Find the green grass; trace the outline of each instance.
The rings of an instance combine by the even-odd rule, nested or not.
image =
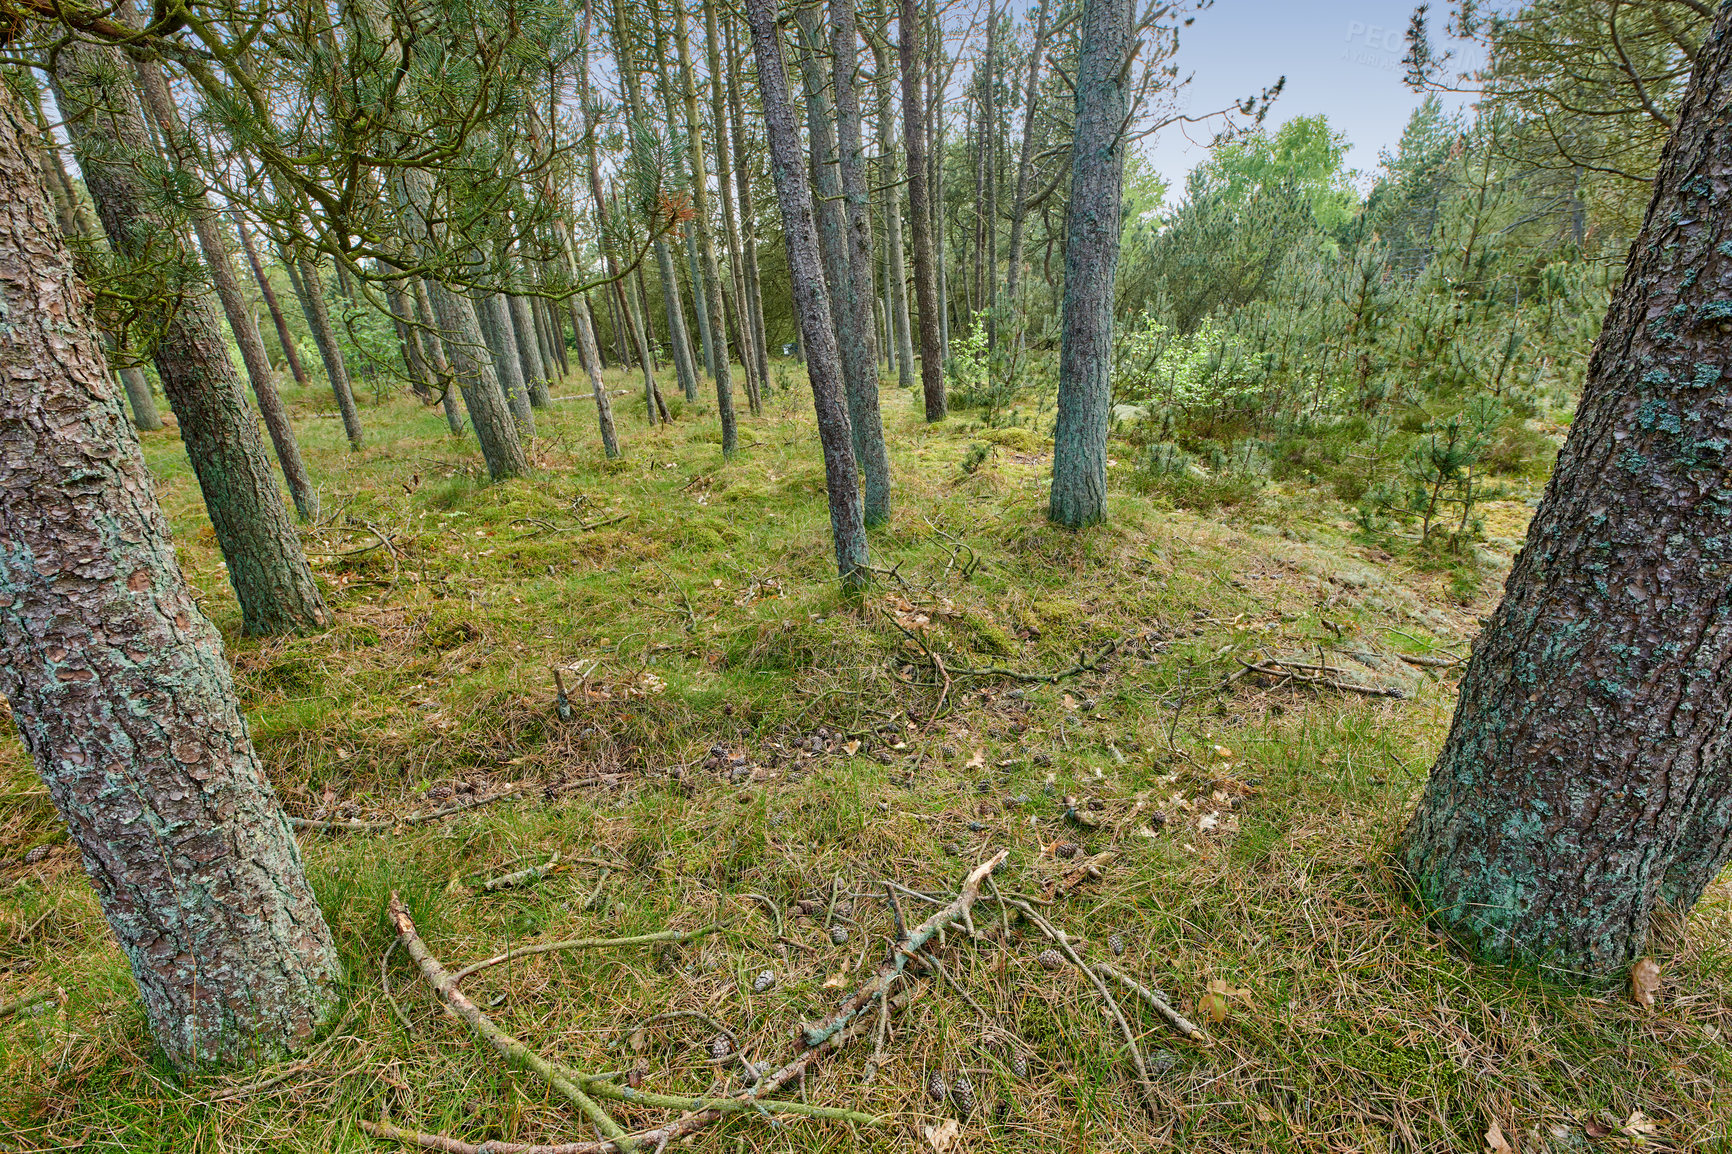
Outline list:
[[[1461,648],[1499,583],[1424,570],[1356,539],[1350,508],[1326,488],[1279,481],[1208,517],[1134,491],[1135,448],[1118,449],[1110,522],[1077,535],[1044,524],[1047,443],[1029,429],[987,430],[968,414],[928,427],[910,396],[885,390],[897,511],[871,541],[879,580],[859,604],[836,593],[815,430],[803,392],[780,393],[742,427],[739,459],[724,462],[710,405],[687,406],[668,429],[647,428],[640,398],[619,399],[624,461],[604,462],[587,400],[539,413],[533,476],[487,486],[473,441],[449,438],[439,413],[402,398],[366,408],[367,449],[348,453],[328,397],[290,394],[327,520],[305,534],[339,624],[302,638],[245,640],[191,473],[172,431],[145,438],[186,571],[224,632],[253,734],[288,809],[377,818],[433,806],[433,796],[623,773],[618,782],[504,802],[426,826],[369,836],[303,835],[308,867],[346,962],[354,1019],[307,1067],[272,1088],[220,1102],[240,1077],[178,1078],[155,1053],[122,960],[20,746],[0,746],[0,1004],[48,988],[62,998],[0,1024],[0,1150],[316,1151],[381,1149],[353,1120],[379,1117],[472,1140],[573,1141],[591,1131],[532,1076],[507,1070],[438,1009],[400,950],[382,972],[388,894],[402,892],[432,949],[451,966],[537,939],[725,924],[726,931],[677,950],[544,955],[479,975],[469,990],[505,1028],[568,1064],[592,1071],[643,1067],[645,1089],[702,1094],[714,1084],[706,1031],[687,1019],[633,1032],[657,1012],[698,1008],[731,1026],[760,1062],[789,1054],[791,1033],[865,978],[893,929],[882,880],[943,892],[995,847],[1011,849],[1006,887],[1037,894],[1074,868],[1054,847],[1115,853],[1102,874],[1047,910],[1097,958],[1119,934],[1127,967],[1192,1011],[1215,979],[1247,991],[1198,1048],[1128,1001],[1164,1103],[1151,1118],[1087,981],[1037,964],[1045,940],[982,903],[976,943],[954,933],[942,955],[951,981],[912,980],[918,999],[893,1019],[879,1070],[867,1078],[870,1037],[832,1058],[799,1091],[807,1100],[883,1114],[880,1127],[740,1118],[696,1137],[697,1150],[910,1150],[947,1111],[924,1094],[928,1073],[967,1071],[982,1105],[963,1125],[964,1149],[1109,1152],[1160,1144],[1217,1151],[1479,1150],[1494,1119],[1518,1150],[1576,1149],[1644,1114],[1655,1146],[1725,1150],[1732,1114],[1731,909],[1724,882],[1659,950],[1667,986],[1656,1011],[1469,961],[1416,913],[1388,856],[1453,708],[1450,680],[1393,656]],[[1243,656],[1319,654],[1407,688],[1402,701],[1229,681]],[[896,624],[919,624],[948,667],[1061,671],[1118,638],[1118,658],[1055,686],[956,673],[947,692]],[[473,884],[559,851],[569,863],[535,886],[480,897]],[[789,907],[836,892],[848,903],[846,944]],[[576,717],[555,717],[551,668],[568,668]],[[1009,1073],[1012,1049],[1034,1057],[1028,1080]],[[751,894],[783,910],[784,942]],[[622,1124],[649,1124],[662,1113],[625,1107]],[[393,1017],[384,976],[413,1029]],[[1067,821],[1068,797],[1096,826]]]

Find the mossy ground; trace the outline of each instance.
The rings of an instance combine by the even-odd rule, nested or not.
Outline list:
[[[236,1094],[248,1077],[177,1078],[161,1061],[77,860],[16,741],[0,746],[0,1003],[48,989],[59,999],[0,1022],[0,1149],[210,1152],[373,1150],[354,1119],[378,1117],[479,1140],[582,1140],[591,1129],[531,1075],[509,1071],[439,1010],[387,931],[382,908],[400,890],[437,955],[453,965],[538,939],[723,924],[726,931],[679,950],[544,955],[476,977],[470,990],[506,1030],[588,1071],[642,1068],[645,1089],[704,1093],[719,1075],[694,1018],[633,1030],[656,1013],[697,1009],[730,1025],[760,1062],[789,1053],[792,1027],[821,1013],[876,964],[892,925],[882,880],[943,892],[996,846],[1012,851],[1005,886],[1039,894],[1074,868],[1061,843],[1116,857],[1046,912],[1099,958],[1119,935],[1124,965],[1206,1021],[1212,1044],[1192,1046],[1128,1000],[1164,1104],[1144,1111],[1116,1034],[1082,976],[1036,963],[1045,941],[982,904],[976,942],[954,933],[942,955],[951,980],[913,979],[919,998],[892,1021],[880,1068],[868,1077],[871,1038],[832,1058],[799,1091],[808,1100],[884,1114],[880,1127],[747,1117],[701,1134],[694,1150],[926,1149],[923,1128],[954,1112],[925,1094],[928,1074],[967,1072],[981,1103],[962,1125],[962,1148],[1107,1152],[1157,1145],[1224,1151],[1485,1150],[1492,1122],[1517,1150],[1615,1148],[1725,1149],[1732,1116],[1732,903],[1717,885],[1681,932],[1658,944],[1666,985],[1655,1010],[1469,961],[1412,906],[1389,854],[1451,715],[1450,671],[1406,666],[1398,654],[1461,652],[1499,585],[1494,561],[1477,587],[1355,539],[1350,510],[1327,490],[1278,485],[1205,518],[1116,486],[1108,524],[1071,534],[1043,522],[1048,446],[1031,432],[995,436],[964,413],[929,428],[907,395],[884,394],[897,494],[893,522],[872,536],[877,585],[857,604],[836,593],[816,436],[804,391],[788,390],[742,424],[741,455],[724,462],[709,406],[683,406],[674,425],[651,431],[639,397],[618,401],[625,459],[603,461],[588,400],[567,399],[539,417],[532,477],[485,485],[473,440],[449,438],[439,414],[403,397],[367,407],[368,447],[349,454],[327,397],[291,394],[325,519],[305,536],[340,623],[314,636],[245,640],[194,482],[173,431],[145,437],[186,570],[225,635],[252,731],[287,808],[300,815],[390,817],[521,781],[575,785],[386,834],[302,834],[311,876],[347,963],[353,1018],[304,1065],[273,1086]],[[1380,699],[1232,676],[1255,655],[1310,656],[1407,695]],[[560,851],[566,864],[539,885],[478,897],[472,883]],[[1063,671],[1117,639],[1122,649],[1104,665],[1052,685],[963,673],[963,668]],[[898,625],[924,636],[952,674],[947,690]],[[556,718],[552,668],[565,668],[576,716]],[[1496,510],[1500,535],[1518,537],[1525,510],[1516,501]],[[1225,1020],[1207,1022],[1209,983],[1225,983]],[[835,945],[824,924],[835,901],[850,935]],[[1010,1073],[1011,1052],[1032,1059],[1027,1079]],[[797,919],[793,903],[816,898],[821,914]],[[783,942],[757,894],[782,910]],[[621,1108],[628,1126],[663,1115]]]

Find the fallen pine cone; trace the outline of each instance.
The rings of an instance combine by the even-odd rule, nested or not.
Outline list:
[[[833,944],[841,945],[847,942],[849,937],[849,932],[845,926],[838,924],[833,924],[829,930],[829,937]]]
[[[765,970],[758,975],[753,984],[754,992],[761,994],[767,991],[775,984],[776,976],[773,970]]]
[[[1123,938],[1117,934],[1112,934],[1108,940],[1108,947],[1111,953],[1116,956],[1123,955],[1125,948],[1125,944]]]
[[[955,1078],[951,1091],[951,1100],[958,1113],[965,1119],[972,1114],[977,1105],[977,1099],[970,1079],[964,1074],[958,1073]]]
[[[1049,948],[1038,955],[1037,960],[1042,967],[1049,971],[1058,971],[1064,967],[1065,959],[1057,950]]]
[[[1012,1074],[1019,1079],[1025,1079],[1029,1076],[1030,1066],[1027,1056],[1019,1051],[1011,1053],[1008,1063],[1008,1066]]]
[[[712,1058],[718,1060],[725,1059],[731,1055],[733,1048],[731,1040],[725,1035],[719,1034],[710,1041],[709,1052]]]
[[[927,1093],[935,1102],[943,1102],[948,1096],[947,1086],[940,1072],[934,1071],[929,1076],[927,1083]]]

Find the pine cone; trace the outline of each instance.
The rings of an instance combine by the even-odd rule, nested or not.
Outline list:
[[[1080,846],[1075,843],[1065,842],[1054,847],[1054,852],[1058,857],[1069,860],[1076,857],[1080,850]]]
[[[1108,940],[1108,947],[1111,953],[1116,956],[1123,955],[1125,948],[1125,944],[1123,938],[1117,934],[1112,934]]]
[[[951,1100],[959,1115],[965,1119],[971,1115],[977,1106],[977,1099],[970,1079],[965,1074],[957,1073],[951,1091]]]
[[[927,1092],[934,1101],[941,1102],[947,1098],[948,1092],[946,1084],[941,1074],[933,1070],[927,1081]]]
[[[841,945],[847,942],[849,937],[849,932],[845,926],[838,924],[833,924],[829,930],[830,941],[837,945]]]
[[[1048,948],[1039,955],[1037,959],[1040,965],[1048,971],[1058,971],[1064,967],[1065,959],[1057,950]]]
[[[754,992],[761,994],[767,991],[775,984],[776,976],[773,970],[765,970],[758,975],[753,984]]]
[[[726,1035],[718,1034],[711,1041],[709,1045],[709,1053],[713,1059],[720,1060],[728,1058],[733,1050],[732,1042]]]
[[[1012,1074],[1019,1079],[1026,1079],[1030,1072],[1030,1064],[1026,1055],[1020,1051],[1016,1051],[1011,1054],[1008,1062],[1008,1066]]]

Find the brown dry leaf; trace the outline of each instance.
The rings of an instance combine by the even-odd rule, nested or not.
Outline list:
[[[857,740],[851,740],[843,744],[843,749],[847,755],[852,756],[858,753],[861,743]]]
[[[1233,988],[1222,979],[1212,979],[1208,984],[1208,992],[1225,997],[1237,998],[1249,1003],[1253,992],[1248,988]]]
[[[1198,1000],[1198,1009],[1213,1023],[1218,1024],[1224,1021],[1229,1011],[1229,1006],[1225,997],[1216,993],[1208,993]]]
[[[845,987],[847,983],[845,973],[839,972],[824,981],[823,988],[828,989],[836,989]]]
[[[1589,1138],[1597,1140],[1605,1138],[1613,1132],[1613,1128],[1596,1117],[1590,1116],[1582,1125]]]
[[[1620,1129],[1627,1135],[1638,1140],[1643,1140],[1653,1138],[1658,1134],[1659,1128],[1658,1123],[1639,1110],[1632,1113]]]
[[[966,763],[965,768],[970,769],[980,768],[984,766],[986,761],[984,749],[977,749],[971,759]]]
[[[955,1119],[947,1119],[936,1125],[922,1127],[924,1135],[934,1154],[946,1154],[959,1144],[960,1127]]]
[[[1497,1121],[1493,1119],[1490,1123],[1484,1137],[1487,1147],[1487,1154],[1514,1154],[1513,1148],[1504,1135]]]
[[[1064,709],[1070,712],[1075,712],[1078,708],[1078,702],[1071,694],[1067,693],[1062,696],[1062,702]]]
[[[1629,977],[1630,997],[1635,1004],[1652,1009],[1655,1005],[1656,997],[1660,989],[1662,974],[1660,966],[1651,958],[1644,957],[1635,962],[1631,969]]]

